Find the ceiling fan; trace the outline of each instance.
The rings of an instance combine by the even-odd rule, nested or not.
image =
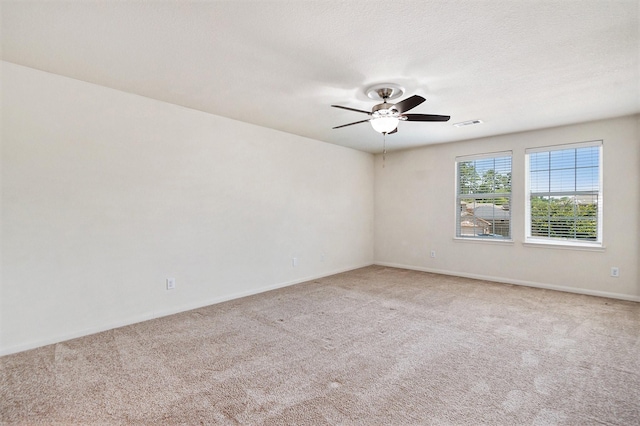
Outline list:
[[[334,127],[336,129],[366,122],[370,122],[372,126],[377,132],[385,134],[392,134],[397,132],[397,126],[400,121],[443,122],[448,121],[451,116],[426,114],[404,114],[408,111],[414,108],[424,102],[426,99],[418,95],[414,95],[406,99],[395,104],[387,102],[400,96],[404,93],[404,89],[396,85],[389,83],[384,83],[370,88],[366,91],[367,95],[373,99],[382,100],[383,102],[374,106],[371,112],[338,105],[330,105],[333,107],[366,114],[370,116],[370,118]]]

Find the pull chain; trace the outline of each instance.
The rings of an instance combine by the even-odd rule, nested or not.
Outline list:
[[[383,162],[382,167],[385,168],[386,154],[386,133],[383,133]]]

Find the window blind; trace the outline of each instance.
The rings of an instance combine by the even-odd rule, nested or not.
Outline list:
[[[501,152],[499,153],[483,154],[456,158],[457,179],[456,216],[456,237],[461,238],[511,239],[511,175],[512,159],[511,152]]]
[[[602,211],[601,170],[601,141],[531,150],[527,150],[528,164],[528,199],[527,238],[559,240],[567,242],[601,242],[601,215]]]

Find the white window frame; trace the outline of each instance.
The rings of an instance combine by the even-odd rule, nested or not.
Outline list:
[[[531,148],[525,149],[525,244],[538,245],[544,245],[571,248],[599,249],[603,247],[603,140],[592,141],[566,144]],[[597,199],[597,236],[595,241],[587,241],[565,238],[531,236],[531,209],[530,154],[544,152],[548,152],[571,149],[587,148],[588,147],[599,147],[598,165],[599,183]],[[562,192],[569,195],[572,191],[564,191]],[[578,195],[578,191],[574,191],[572,195]]]
[[[513,243],[513,228],[512,224],[513,220],[513,197],[513,179],[511,182],[511,191],[507,193],[468,194],[474,197],[465,197],[466,194],[460,194],[460,186],[459,163],[464,162],[504,157],[509,157],[511,160],[511,174],[513,170],[513,151],[501,151],[495,152],[455,157],[455,210],[454,233],[454,239],[461,241],[474,241],[504,243]],[[460,199],[463,198],[509,198],[509,237],[504,237],[498,238],[494,237],[472,236],[463,236],[458,226],[460,222]]]

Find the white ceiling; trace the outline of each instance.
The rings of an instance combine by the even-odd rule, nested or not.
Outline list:
[[[294,134],[370,152],[381,152],[383,138],[366,123],[335,130],[331,127],[367,118],[362,114],[329,107],[332,103],[369,111],[376,102],[365,96],[367,86],[390,81],[406,88],[404,98],[417,93],[428,100],[410,112],[451,115],[448,123],[400,123],[398,134],[386,136],[388,150],[481,137],[613,117],[640,112],[640,1],[574,0],[344,1],[265,0],[261,1],[1,1],[2,60]],[[454,123],[473,119],[483,119],[483,125],[455,128]]]

